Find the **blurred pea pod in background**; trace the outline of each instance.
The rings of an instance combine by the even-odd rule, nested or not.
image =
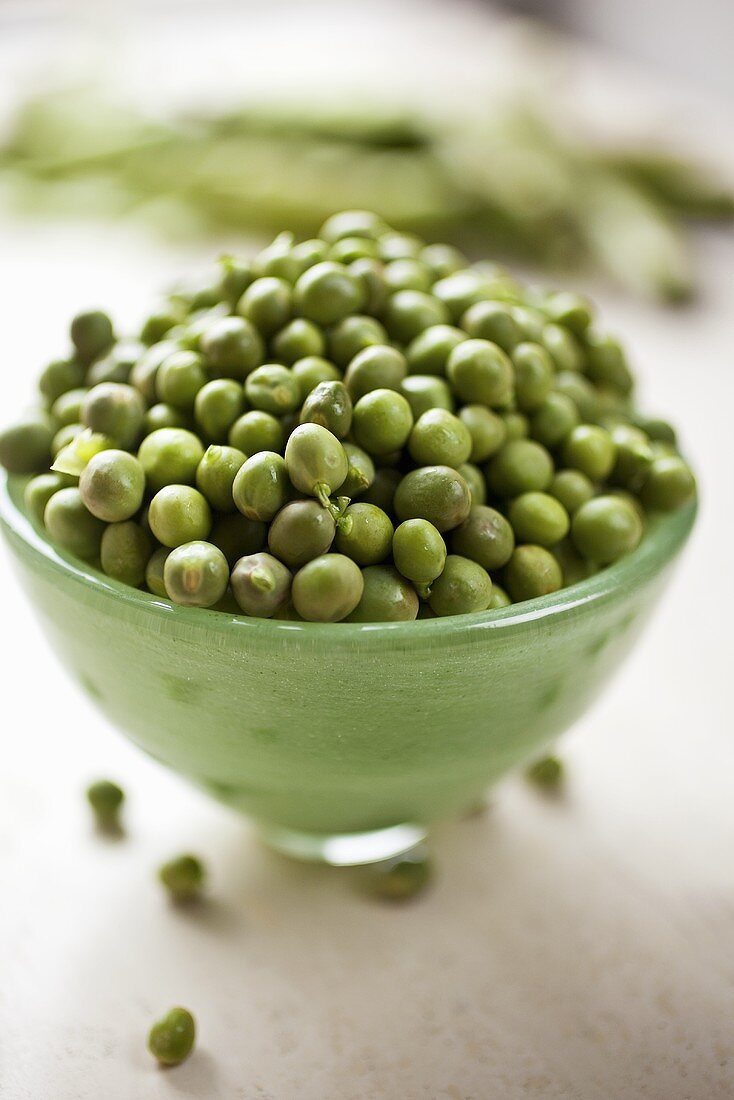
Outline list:
[[[17,112],[0,156],[0,196],[15,209],[146,217],[149,223],[178,237],[191,232],[274,231],[287,224],[306,235],[312,234],[333,210],[348,207],[374,208],[397,227],[451,240],[468,250],[511,256],[554,269],[592,265],[636,293],[668,301],[682,301],[695,290],[686,231],[688,219],[730,219],[734,213],[734,190],[719,181],[714,170],[669,151],[597,145],[562,126],[529,98],[494,105],[484,118],[435,118],[430,112],[381,106],[328,109],[317,103],[255,103],[237,110],[156,120],[91,88],[57,90],[28,100]]]

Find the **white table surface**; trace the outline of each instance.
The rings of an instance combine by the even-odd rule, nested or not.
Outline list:
[[[343,1100],[442,1098],[450,1100],[628,1100],[713,1100],[734,1095],[734,747],[732,713],[732,552],[734,243],[731,237],[710,235],[699,243],[704,292],[701,305],[667,313],[600,288],[596,296],[611,327],[626,333],[651,408],[685,426],[684,439],[701,475],[703,504],[697,530],[655,621],[610,691],[564,742],[570,784],[562,801],[547,801],[513,778],[497,789],[487,814],[437,829],[431,843],[438,873],[431,891],[409,907],[387,907],[364,897],[353,874],[291,864],[261,849],[249,826],[140,754],[105,722],[60,670],[0,552],[4,594],[0,624],[3,756],[0,772],[0,1095],[3,1100]],[[116,315],[132,322],[156,288],[198,257],[195,249],[164,250],[138,230],[2,221],[0,225],[3,335],[0,399],[3,420],[28,399],[39,365],[64,349],[67,318],[83,304],[121,303]],[[158,1071],[144,1048],[149,1023],[175,1002],[189,1006],[199,1021],[199,1042],[191,1061],[171,1072]],[[202,854],[210,869],[210,901],[193,912],[172,911],[154,880],[161,860],[188,848]],[[124,841],[104,841],[93,833],[82,795],[87,781],[101,775],[115,777],[129,793]]]

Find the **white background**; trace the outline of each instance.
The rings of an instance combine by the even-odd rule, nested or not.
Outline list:
[[[547,802],[513,778],[497,790],[487,814],[437,829],[432,845],[438,873],[432,890],[411,906],[387,909],[362,895],[355,875],[293,865],[260,849],[248,825],[146,759],[109,727],[59,669],[0,553],[4,596],[0,624],[3,756],[0,772],[0,1096],[5,1100],[150,1100],[162,1098],[309,1100],[440,1097],[456,1100],[535,1098],[702,1100],[734,1096],[734,839],[732,707],[732,413],[734,246],[731,235],[711,233],[698,240],[703,296],[696,307],[671,313],[598,287],[594,293],[609,326],[626,334],[648,406],[677,422],[701,479],[702,509],[696,533],[653,625],[608,695],[566,740],[569,788],[561,802]],[[6,419],[29,399],[33,378],[47,359],[64,351],[67,318],[83,305],[109,305],[121,325],[135,322],[158,286],[206,256],[191,245],[165,249],[142,230],[6,220],[0,222],[0,282],[3,322],[0,410]],[[144,1047],[150,1021],[175,1002],[188,1006],[198,1018],[200,1040],[191,1061],[170,1073],[156,1070]],[[160,860],[187,848],[200,853],[210,867],[210,901],[190,913],[170,910],[154,879]],[[93,834],[81,792],[99,774],[117,778],[129,793],[126,839],[107,843]]]

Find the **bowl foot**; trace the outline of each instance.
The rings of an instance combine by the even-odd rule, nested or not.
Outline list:
[[[410,823],[406,823],[377,830],[339,834],[308,833],[273,825],[260,826],[260,835],[266,844],[280,853],[302,861],[317,862],[340,867],[356,866],[378,862],[403,854],[424,840],[427,834],[425,827]]]

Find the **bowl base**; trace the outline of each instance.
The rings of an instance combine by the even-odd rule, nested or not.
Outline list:
[[[427,832],[425,827],[410,822],[381,829],[361,832],[337,834],[307,833],[274,825],[260,826],[260,835],[267,845],[282,854],[303,861],[322,863],[337,867],[356,866],[378,862],[403,854],[413,848],[426,838]]]

